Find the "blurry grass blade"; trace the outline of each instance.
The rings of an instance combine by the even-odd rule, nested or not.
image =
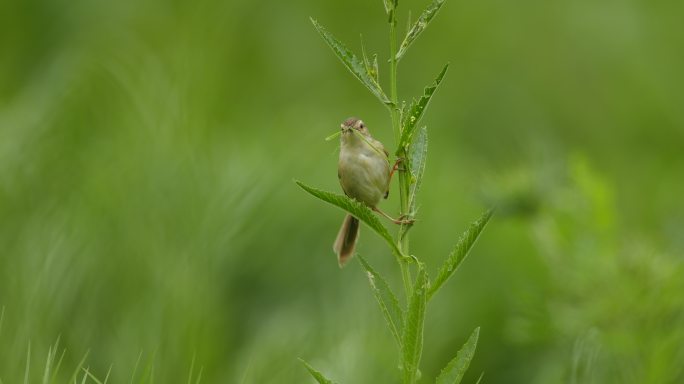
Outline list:
[[[90,372],[88,368],[83,368],[84,372],[84,383],[87,377],[90,377],[95,383],[100,384],[104,384],[103,382],[98,379],[97,378],[95,375]]]
[[[482,372],[479,377],[476,383],[476,384],[480,384],[481,381],[484,375],[484,372]]]
[[[60,368],[62,360],[63,359],[65,350],[62,351],[60,358],[55,367],[55,359],[59,350],[59,347],[61,339],[61,335],[56,338],[55,344],[50,347],[48,354],[48,361],[46,364],[46,373],[43,379],[43,383],[46,384],[54,382],[56,376]]]
[[[474,331],[458,353],[456,357],[450,361],[437,378],[435,384],[459,384],[468,368],[476,349],[479,336],[479,327],[474,330]]]
[[[369,281],[375,297],[393,335],[399,346],[401,346],[401,331],[403,328],[403,313],[397,299],[385,279],[371,267],[363,257],[359,256],[359,260],[362,265],[367,271]]]
[[[26,365],[24,377],[24,384],[28,384],[29,380],[30,367],[31,347],[30,341],[29,340],[28,346],[26,362]]]
[[[199,384],[201,381],[204,367],[200,367],[200,370],[197,378],[195,382],[195,384]]]
[[[78,376],[77,376],[86,360],[89,354],[89,351],[87,351],[82,358],[78,364],[71,377],[69,381],[68,382],[70,383],[75,382]]]
[[[130,383],[133,384],[134,381],[136,376],[137,370],[139,366],[143,354],[143,350],[141,350],[139,354],[133,369],[131,376]]]
[[[351,73],[379,99],[384,105],[393,105],[385,94],[376,80],[370,76],[363,62],[330,33],[315,20],[311,18],[312,23],[324,40]]]
[[[402,127],[400,142],[397,153],[398,157],[402,152],[407,150],[416,127],[436,90],[442,81],[448,69],[449,64],[447,63],[430,86],[426,87],[423,94],[418,101],[413,100],[406,109],[401,121]]]
[[[413,293],[408,305],[402,338],[402,354],[404,383],[414,383],[415,378],[418,370],[423,346],[423,333],[425,313],[427,298],[428,283],[427,274],[423,265],[418,263],[419,268],[414,287]]]
[[[445,2],[447,0],[434,0],[423,12],[418,19],[409,30],[399,48],[399,50],[396,55],[396,60],[400,60],[406,52],[409,47],[416,39],[427,27],[430,22],[434,17]]]
[[[438,273],[431,287],[429,294],[429,298],[439,289],[458,268],[467,255],[493,214],[493,210],[489,209],[477,221],[473,222],[459,240],[457,244],[450,254]]]
[[[59,359],[57,362],[56,366],[54,367],[52,375],[50,379],[50,383],[54,383],[56,379],[56,377],[60,369],[66,352],[66,348],[64,349],[63,349]]]
[[[156,349],[155,351],[150,357],[146,365],[143,373],[140,378],[139,383],[139,384],[152,383],[154,382],[154,363],[156,356]]]
[[[112,370],[112,366],[111,363],[108,369],[107,373],[104,380],[104,384],[107,384]]]
[[[304,364],[306,368],[314,379],[320,384],[334,384],[333,380],[328,379],[321,373],[308,364],[307,362],[300,358],[299,360]]]
[[[53,352],[52,350],[52,346],[50,346],[48,350],[48,353],[44,370],[44,373],[42,383],[45,384],[49,383],[50,370],[51,368]]]
[[[420,128],[414,141],[410,148],[409,160],[411,175],[411,182],[409,192],[409,214],[413,217],[416,213],[416,204],[417,200],[416,196],[420,188],[425,169],[428,146],[427,128],[425,127]]]
[[[371,228],[386,241],[398,258],[403,257],[392,237],[386,228],[366,205],[346,196],[332,193],[314,188],[306,185],[299,181],[295,180],[295,183],[310,194],[328,203],[336,206],[351,214]]]
[[[189,375],[187,382],[187,384],[192,384],[192,382],[194,367],[196,358],[196,354],[194,351],[192,356],[190,368]]]

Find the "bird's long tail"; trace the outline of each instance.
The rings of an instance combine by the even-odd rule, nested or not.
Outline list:
[[[340,267],[344,266],[348,260],[352,257],[359,234],[359,220],[351,215],[347,215],[344,220],[334,243],[333,248],[338,257],[338,262]]]

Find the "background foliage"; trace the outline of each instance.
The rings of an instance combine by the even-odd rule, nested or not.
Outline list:
[[[388,382],[397,378],[384,369],[397,361],[392,343],[358,262],[340,272],[330,247],[343,215],[306,196],[291,182],[294,176],[330,190],[337,190],[335,145],[322,140],[349,115],[361,115],[377,138],[390,144],[393,135],[384,108],[346,72],[326,49],[307,18],[313,15],[357,52],[361,30],[368,51],[386,55],[384,11],[380,1],[116,1],[15,1],[0,2],[0,307],[5,307],[0,334],[0,379],[9,384],[23,380],[30,343],[30,382],[38,382],[51,344],[66,346],[64,381],[89,349],[85,365],[100,378],[112,367],[111,382],[128,382],[139,358],[159,383],[187,381],[193,357],[204,382],[291,383],[310,381],[296,357],[302,357],[340,382]],[[479,345],[465,382],[474,382],[482,370],[489,383],[674,383],[684,381],[684,283],[683,274],[684,118],[684,43],[680,37],[684,2],[591,0],[554,2],[450,1],[400,64],[400,97],[419,94],[448,59],[452,66],[424,121],[430,128],[431,149],[421,195],[420,222],[412,231],[412,248],[431,265],[439,265],[462,230],[487,206],[496,203],[500,209],[466,262],[432,303],[426,324],[423,376],[434,378],[477,326],[481,326]],[[382,243],[366,227],[358,250],[382,273],[396,267]],[[401,7],[418,13],[427,3],[405,0]],[[397,197],[395,192],[383,207],[393,212]]]

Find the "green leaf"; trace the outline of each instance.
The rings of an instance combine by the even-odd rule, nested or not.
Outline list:
[[[430,291],[428,295],[430,297],[441,287],[458,268],[467,255],[491,217],[494,211],[490,209],[483,214],[479,219],[471,224],[467,230],[461,237],[456,245],[441,268],[431,287]]]
[[[395,255],[400,259],[404,258],[392,237],[386,228],[366,205],[346,196],[333,193],[321,190],[308,186],[295,179],[295,183],[307,192],[314,196],[347,212],[354,216],[367,225],[385,240],[392,250]]]
[[[379,99],[384,105],[392,105],[391,100],[385,94],[378,83],[367,71],[363,61],[361,60],[315,20],[311,18],[312,23],[324,40],[351,73]]]
[[[476,349],[479,336],[479,332],[480,328],[478,326],[474,331],[458,353],[456,357],[450,361],[437,378],[435,384],[459,384],[468,368]]]
[[[366,269],[370,285],[374,295],[386,320],[389,327],[399,346],[401,346],[401,339],[400,332],[403,327],[403,313],[397,299],[385,279],[371,267],[363,257],[359,256],[358,258],[363,267]]]
[[[316,370],[305,361],[304,360],[300,358],[299,360],[303,363],[311,375],[320,384],[334,384],[334,382],[324,376],[320,372]]]
[[[428,145],[427,128],[423,126],[419,131],[413,143],[410,147],[409,161],[411,174],[411,182],[409,190],[409,214],[411,217],[415,216],[417,209],[416,205],[417,200],[416,196],[420,188],[425,169]]]
[[[373,60],[371,64],[371,73],[376,81],[379,81],[379,71],[378,58],[377,54],[373,54]]]
[[[393,11],[396,6],[396,0],[383,0],[385,10],[388,15]]]
[[[433,95],[443,79],[448,69],[449,64],[447,62],[432,84],[424,89],[424,93],[418,101],[413,100],[409,106],[404,111],[402,118],[402,130],[399,147],[396,154],[400,156],[402,152],[408,151],[408,148],[417,125],[424,113]]]
[[[416,39],[427,27],[430,22],[434,17],[445,2],[447,0],[433,0],[431,4],[426,8],[418,19],[413,25],[408,32],[400,46],[398,51],[395,57],[397,61],[401,59],[409,47]]]
[[[363,37],[362,34],[360,38],[361,42],[362,54],[364,66],[367,74],[377,83],[379,82],[379,72],[377,62],[377,54],[374,54],[374,58],[372,62],[371,61],[366,54],[365,45],[363,41]]]
[[[419,268],[412,296],[409,302],[402,338],[402,352],[404,383],[413,383],[416,377],[420,361],[423,345],[423,333],[425,313],[427,298],[427,292],[429,288],[427,274],[423,265],[419,263]]]

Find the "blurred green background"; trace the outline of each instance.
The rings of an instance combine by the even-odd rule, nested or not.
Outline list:
[[[357,262],[340,271],[330,248],[344,214],[297,189],[292,178],[336,192],[337,144],[322,140],[350,115],[362,116],[378,139],[390,146],[393,140],[386,110],[340,65],[307,20],[312,15],[357,52],[362,32],[368,50],[387,58],[386,21],[381,0],[315,1],[95,1],[12,0],[0,2],[0,307],[4,308],[0,340],[0,379],[5,383],[21,383],[29,359],[29,382],[40,382],[49,347],[57,341],[67,349],[59,378],[65,380],[88,350],[85,366],[102,379],[111,365],[110,382],[127,382],[149,366],[157,383],[187,382],[192,361],[206,383],[311,383],[297,357],[302,357],[341,383],[389,383],[399,381],[393,342]],[[421,382],[430,382],[478,325],[482,327],[479,347],[466,379],[472,383],[484,370],[487,383],[684,383],[684,75],[683,2],[654,0],[502,1],[450,1],[407,54],[399,69],[400,98],[418,95],[448,60],[452,65],[424,120],[430,131],[430,149],[418,225],[412,231],[412,251],[427,262],[433,274],[463,230],[489,205],[500,207],[468,260],[428,307]],[[399,288],[397,267],[382,243],[366,227],[358,250]],[[414,18],[428,2],[402,0],[400,20],[412,9]],[[381,207],[395,214],[398,201],[394,195]],[[387,66],[380,71],[386,85]]]

